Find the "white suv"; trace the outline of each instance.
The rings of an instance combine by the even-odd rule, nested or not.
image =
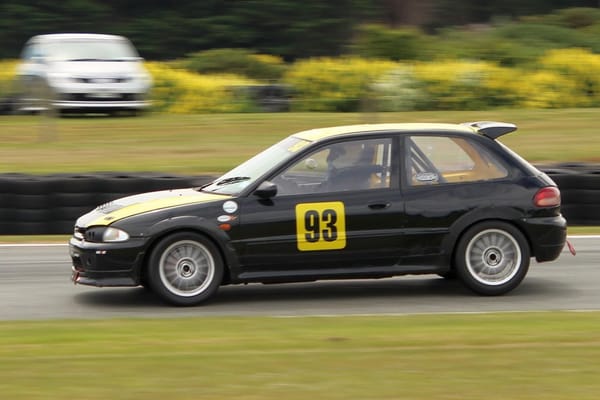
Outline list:
[[[22,55],[22,61],[17,71],[17,112],[37,112],[52,108],[58,111],[111,112],[122,110],[139,111],[149,106],[147,96],[152,84],[152,80],[136,50],[130,41],[122,36],[94,34],[46,34],[32,37],[25,45]]]

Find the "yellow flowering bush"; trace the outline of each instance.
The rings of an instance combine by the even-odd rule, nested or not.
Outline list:
[[[537,71],[529,73],[524,73],[522,77],[518,82],[517,90],[520,92],[520,100],[519,105],[525,108],[564,108],[577,106],[577,85],[575,81],[566,77],[562,74],[551,71]]]
[[[0,60],[0,98],[7,96],[12,94],[16,69],[18,64],[18,60]]]
[[[153,86],[151,94],[151,98],[154,110],[172,113],[186,114],[197,113],[224,112],[243,112],[252,110],[251,101],[242,88],[254,85],[255,81],[235,75],[202,75],[171,67],[164,63],[154,62],[147,62],[146,66],[153,77]]]
[[[584,49],[572,48],[548,51],[540,60],[541,67],[545,70],[552,71],[563,76],[562,77],[576,85],[576,91],[571,94],[576,97],[572,99],[574,105],[583,107],[592,106],[600,106],[600,55],[592,53]]]
[[[416,79],[420,81],[430,103],[422,105],[426,109],[451,110],[465,109],[469,110],[503,106],[510,106],[516,104],[518,100],[518,94],[513,83],[517,75],[512,69],[501,67],[493,63],[485,62],[453,61],[437,61],[439,62],[415,63],[414,72]]]
[[[262,63],[274,66],[281,66],[281,67],[285,66],[285,63],[282,57],[273,55],[265,54],[250,54],[249,57],[258,61]]]
[[[281,81],[292,89],[292,109],[298,111],[360,111],[363,106],[375,105],[381,111],[434,110],[468,110],[501,107],[549,108],[572,107],[600,107],[600,56],[583,49],[563,49],[548,51],[540,59],[535,70],[503,67],[490,62],[453,60],[406,63],[349,57],[302,59],[287,67],[280,57],[261,54],[248,56],[255,58],[265,65],[279,66],[287,71]],[[146,66],[154,78],[151,96],[153,110],[180,114],[203,113],[252,112],[260,108],[251,88],[260,85],[260,81],[233,74],[199,74],[183,68],[177,63],[147,62]],[[0,60],[0,99],[14,94],[13,84],[18,60]]]
[[[371,85],[385,74],[397,66],[396,62],[371,60],[358,58],[344,57],[342,58],[316,58],[298,61],[291,66],[284,76],[283,81],[292,87],[294,92],[294,98],[293,109],[305,111],[359,111],[361,101],[370,96]]]

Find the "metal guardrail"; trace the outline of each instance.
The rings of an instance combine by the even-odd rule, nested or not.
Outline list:
[[[71,233],[76,219],[98,205],[125,196],[145,192],[199,186],[215,178],[210,176],[188,176],[151,173],[99,173],[75,175],[62,174],[39,176],[20,174],[0,174],[0,235],[59,234]],[[537,166],[556,182],[561,192],[563,201],[562,210],[570,225],[600,225],[600,165],[569,163],[551,165]]]

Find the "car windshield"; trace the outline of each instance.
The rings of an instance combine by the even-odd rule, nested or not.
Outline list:
[[[238,195],[243,189],[252,184],[258,179],[277,166],[288,160],[297,152],[311,142],[305,140],[293,137],[288,137],[253,157],[201,189],[203,191],[223,194]]]
[[[52,59],[60,61],[123,61],[135,59],[139,57],[132,45],[127,40],[62,40],[57,42],[44,44],[45,53],[49,55]]]

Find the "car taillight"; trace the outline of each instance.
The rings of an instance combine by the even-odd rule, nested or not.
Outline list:
[[[536,207],[553,207],[560,206],[561,202],[561,197],[559,189],[556,187],[544,187],[537,192],[534,197],[533,202]]]

